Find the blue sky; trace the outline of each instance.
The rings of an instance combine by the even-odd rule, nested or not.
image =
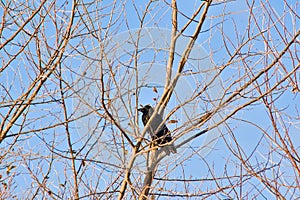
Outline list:
[[[256,163],[256,171],[265,166],[268,167],[281,161],[285,167],[276,168],[265,173],[272,177],[271,173],[279,173],[287,181],[293,181],[293,175],[288,162],[275,153],[268,157],[270,149],[277,150],[257,126],[261,127],[274,137],[269,115],[263,103],[259,101],[237,113],[219,129],[215,129],[179,149],[178,154],[164,159],[161,163],[157,175],[164,177],[168,169],[178,166],[165,176],[171,178],[209,179],[215,176],[223,177],[246,172],[239,161],[229,150],[228,145],[237,150],[231,134],[233,134],[251,163]],[[102,43],[108,41],[108,48],[119,45],[124,47],[110,52],[108,59],[116,59],[112,63],[118,79],[123,81],[121,85],[131,89],[135,88],[134,69],[134,62],[130,55],[134,50],[128,38],[128,31],[135,32],[140,26],[137,11],[141,17],[148,1],[135,1],[135,8],[131,2],[121,2],[116,4],[116,12],[112,19],[117,21],[109,30],[111,38],[103,37],[107,29],[96,32],[104,40],[99,40],[92,36],[79,35],[70,41],[67,51],[68,57],[64,58],[62,64],[64,78],[75,85],[74,88],[80,90],[81,99],[71,91],[65,93],[73,96],[67,102],[69,114],[76,112],[74,116],[82,115],[91,109],[82,104],[78,111],[76,106],[83,98],[94,108],[99,107],[99,62],[99,49]],[[186,66],[187,70],[202,70],[223,66],[230,57],[224,46],[223,32],[228,50],[233,53],[238,44],[248,39],[247,30],[252,34],[259,33],[252,17],[249,27],[249,8],[244,1],[230,1],[225,4],[215,4],[210,9],[202,32],[196,42],[198,51],[193,52]],[[150,11],[145,20],[144,28],[157,31],[158,35],[146,35],[140,43],[141,52],[138,57],[138,64],[141,75],[149,76],[139,92],[139,104],[155,104],[163,92],[164,72],[168,56],[167,50],[169,39],[165,34],[171,29],[171,10],[166,2],[156,1],[149,7]],[[53,169],[49,177],[49,187],[58,192],[65,188],[58,186],[70,178],[70,162],[57,154],[68,155],[68,149],[63,127],[39,131],[20,137],[21,142],[15,147],[16,151],[23,153],[33,169],[37,166],[36,173],[41,181],[46,172],[50,157],[55,155]],[[88,154],[87,158],[120,165],[114,144],[110,143],[113,136],[119,136],[118,131],[112,128],[103,133],[113,135],[102,135],[101,129],[105,124],[99,115],[93,114],[70,123],[75,150],[79,151],[89,136],[94,135],[80,154]],[[244,63],[240,61],[234,62],[224,70],[216,83],[192,105],[195,109],[191,116],[209,111],[214,105],[206,101],[209,95],[215,97],[222,94],[222,90],[247,71],[242,66],[247,66],[257,73],[274,59],[274,55],[265,56],[262,52],[266,51],[266,45],[260,36],[246,45],[240,52],[257,54],[246,58]],[[10,94],[14,100],[28,87],[38,71],[30,60],[26,52],[36,53],[36,44],[32,41],[24,53],[18,56],[0,76],[1,87],[10,88]],[[299,21],[282,2],[269,1],[263,2],[256,1],[253,10],[258,17],[258,23],[264,28],[273,23],[268,17],[264,7],[275,11],[271,15],[281,33],[285,33],[288,41],[299,28]],[[299,95],[292,93],[289,86],[288,90],[281,89],[273,97],[279,97],[276,103],[278,111],[278,122],[282,119],[289,128],[289,135],[299,151],[299,124],[294,116],[299,116]],[[50,126],[63,121],[60,102],[53,103],[32,106],[28,111],[26,125],[23,131]],[[92,187],[99,183],[96,192],[106,188],[110,181],[118,175],[117,168],[94,162],[90,162],[84,174]],[[176,95],[188,94],[192,91],[201,88],[201,84],[211,77],[209,73],[203,72],[195,75],[184,77],[166,110],[166,114],[174,108],[180,100]],[[17,163],[15,193],[21,197],[26,188],[30,188],[31,178],[21,157],[10,157],[3,163],[2,170],[11,163]],[[111,2],[102,2],[86,8],[91,11],[98,7],[103,15],[98,20],[96,12],[89,12],[96,25],[106,27],[108,22]],[[53,75],[41,90],[37,102],[51,100],[59,97],[57,81]],[[26,39],[26,34],[20,34],[1,54],[1,62],[7,63],[7,52],[16,53]],[[256,178],[245,181],[242,194],[251,198],[263,187]],[[118,98],[118,92],[114,87],[109,96],[114,99],[117,109],[113,112],[124,120],[121,124],[126,125],[130,118],[122,107],[122,103]],[[266,36],[275,52],[283,49],[285,45],[273,26]],[[181,0],[177,2],[179,10],[187,16],[191,15],[202,2]],[[176,136],[181,133],[175,130],[187,121],[183,108],[169,118],[178,120],[178,124],[167,124]],[[216,183],[211,181],[196,181],[187,186],[192,191],[201,188],[199,192],[217,188]],[[45,32],[49,46],[55,46],[54,28],[50,18],[46,18]],[[286,73],[279,66],[269,72],[277,75],[269,80],[271,86]],[[213,133],[221,134],[217,143],[210,144],[211,151],[204,151],[207,139]],[[225,115],[250,99],[241,99],[224,108]],[[176,192],[184,192],[184,183],[166,183],[165,190],[176,188]],[[137,107],[131,92],[124,92],[124,99],[131,99],[128,109],[132,111]],[[283,64],[287,69],[292,70],[293,59],[288,53],[283,60]],[[180,54],[188,41],[188,37],[179,38],[177,50]],[[216,195],[220,198],[234,196],[233,192],[229,189]],[[142,157],[132,177],[140,178],[139,169],[143,169]],[[88,33],[87,24],[81,24],[75,33]],[[298,1],[286,1],[295,11],[299,13]],[[192,23],[184,33],[185,36],[191,35],[197,23]],[[12,25],[2,33],[7,39],[16,26]],[[274,13],[283,16],[286,29],[282,28]],[[188,20],[179,13],[178,18],[179,29]],[[0,144],[2,152],[12,142],[13,137]],[[12,129],[10,133],[18,133],[22,117]],[[228,96],[241,85],[234,84],[224,97]],[[105,79],[107,86],[112,85],[111,75],[107,73]],[[261,194],[268,199],[274,197],[265,189]],[[217,182],[222,186],[231,185],[226,179]],[[8,111],[7,107],[1,107],[0,112],[2,116]],[[180,56],[175,56],[174,70],[180,60]],[[42,49],[44,59],[49,57],[47,50]],[[124,159],[131,154],[130,145],[124,145],[129,152]],[[136,136],[131,126],[127,126],[133,137]],[[6,90],[0,89],[1,96],[6,96]],[[83,57],[80,53],[90,56],[94,61]],[[94,143],[99,137],[103,146]],[[195,131],[187,134],[187,136],[205,128],[201,127]],[[86,80],[80,77],[86,70]],[[258,96],[258,92],[254,90],[250,95]],[[234,182],[238,182],[240,177],[230,179]],[[157,87],[158,93],[153,92],[153,85]],[[58,28],[66,26],[62,20]],[[108,152],[112,150],[116,153],[112,157]],[[32,31],[31,24],[24,28]],[[144,128],[139,119],[140,131]],[[264,83],[263,77],[257,83]],[[79,193],[86,194],[85,188]],[[80,18],[75,18],[75,22],[79,22]],[[56,149],[50,149],[53,143]],[[57,12],[62,17],[64,12]],[[299,83],[299,72],[296,78]],[[102,178],[94,177],[95,173]],[[116,141],[121,142],[120,136]],[[105,125],[111,127],[110,122]],[[4,14],[1,8],[0,15]],[[175,143],[181,142],[179,138]],[[36,57],[31,58],[36,62]],[[68,8],[71,6],[63,4]],[[248,91],[254,88],[249,87]],[[299,62],[296,57],[295,62]]]

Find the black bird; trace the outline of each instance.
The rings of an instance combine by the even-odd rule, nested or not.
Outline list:
[[[165,124],[163,122],[161,115],[157,114],[157,115],[153,120],[148,129],[147,132],[149,132],[155,145],[159,146],[163,145],[172,141],[172,138],[169,130]],[[142,121],[145,127],[154,111],[152,107],[149,105],[147,105],[137,110],[143,113],[142,117]],[[173,143],[169,143],[171,144],[165,146],[166,148],[164,149],[167,155],[169,155],[171,150],[172,153],[177,153]]]

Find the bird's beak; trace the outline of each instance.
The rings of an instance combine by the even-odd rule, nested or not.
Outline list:
[[[143,112],[143,108],[140,108],[136,110],[139,110],[137,111]]]

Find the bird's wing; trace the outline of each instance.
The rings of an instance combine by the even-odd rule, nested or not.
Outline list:
[[[164,130],[168,130],[165,124],[163,124],[163,119],[161,115],[157,114],[153,120],[150,126],[150,127],[152,134],[155,133],[155,134]],[[147,121],[148,121],[150,117],[154,112],[153,108],[149,109],[148,115],[149,117]]]

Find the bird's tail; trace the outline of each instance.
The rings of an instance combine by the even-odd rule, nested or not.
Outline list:
[[[167,156],[168,155],[169,157],[170,153],[170,152],[174,154],[178,152],[177,151],[173,143],[169,144],[171,145],[167,145],[163,147],[163,149]]]
[[[174,155],[175,153],[176,155],[177,151],[173,143],[172,142],[169,146],[170,150]]]

